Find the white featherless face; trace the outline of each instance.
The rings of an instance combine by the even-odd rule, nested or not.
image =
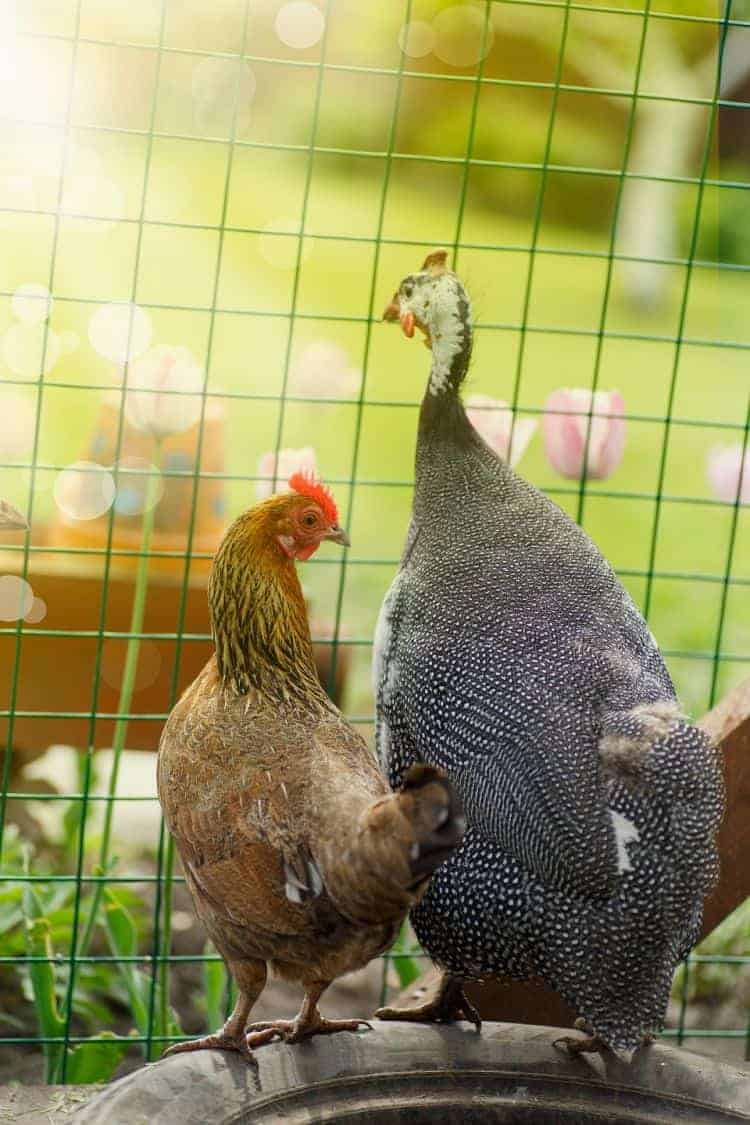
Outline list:
[[[471,311],[468,296],[456,275],[446,268],[446,251],[438,251],[428,257],[422,270],[404,278],[384,314],[386,321],[400,321],[403,332],[409,338],[413,337],[415,327],[424,333],[426,346],[433,351],[433,362],[429,388],[434,395],[448,389],[455,361],[471,347]]]

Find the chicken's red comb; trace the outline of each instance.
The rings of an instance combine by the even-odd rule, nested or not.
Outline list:
[[[288,482],[290,489],[314,500],[321,508],[331,524],[337,524],[339,519],[337,507],[331,491],[321,482],[316,480],[311,474],[299,471],[292,474]]]

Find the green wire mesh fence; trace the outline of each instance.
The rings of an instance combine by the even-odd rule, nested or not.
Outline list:
[[[539,439],[528,447],[522,471],[590,530],[649,619],[688,709],[697,715],[750,671],[750,524],[745,507],[750,415],[747,316],[750,81],[750,6],[702,0],[625,0],[620,4],[509,0],[464,4],[411,0],[401,3],[137,0],[130,5],[40,0],[8,11],[0,56],[0,223],[3,227],[0,462],[2,496],[27,513],[32,531],[3,541],[0,602],[6,730],[0,822],[4,845],[0,921],[5,1048],[41,1047],[49,1081],[88,1081],[108,1076],[127,1051],[150,1058],[185,1032],[170,1003],[170,978],[184,965],[200,966],[206,1018],[218,1020],[230,1001],[221,964],[212,951],[177,953],[174,903],[181,886],[170,842],[156,817],[153,781],[134,791],[123,771],[134,750],[154,750],[162,721],[209,651],[204,576],[222,524],[283,475],[284,449],[305,447],[336,492],[355,546],[346,557],[312,561],[304,574],[322,668],[355,723],[372,727],[368,667],[374,617],[396,564],[410,504],[412,448],[425,361],[377,323],[396,282],[434,245],[446,244],[474,296],[479,329],[471,390],[500,397],[518,425],[539,423],[547,394],[560,385],[622,392],[629,436],[622,465],[606,484],[589,463],[567,484],[545,462]],[[707,1026],[701,1001],[747,990],[750,921],[740,910],[714,945],[691,957],[676,985],[671,1031],[678,1040],[750,1040],[746,1016]],[[406,936],[382,963],[382,989],[413,978],[422,957]],[[39,753],[62,742],[76,747],[74,772],[50,779]],[[720,466],[711,491],[703,468],[707,457]]]

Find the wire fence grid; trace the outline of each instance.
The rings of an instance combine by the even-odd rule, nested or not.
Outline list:
[[[337,409],[346,423],[326,479],[342,497],[348,531],[398,515],[394,532],[364,535],[365,550],[310,563],[314,608],[329,614],[314,639],[328,654],[329,688],[344,665],[350,680],[364,675],[371,645],[371,617],[396,565],[412,485],[408,459],[377,460],[376,430],[413,424],[420,389],[381,377],[385,366],[420,362],[380,343],[379,312],[397,282],[434,244],[448,244],[456,270],[481,279],[477,355],[503,359],[504,392],[515,418],[542,415],[533,373],[570,346],[579,383],[596,391],[609,384],[612,346],[659,357],[658,396],[642,395],[625,415],[653,462],[630,488],[541,476],[540,485],[596,536],[612,509],[638,512],[640,555],[621,553],[615,567],[650,621],[689,616],[693,604],[705,608],[706,626],[696,633],[673,631],[662,648],[679,685],[687,684],[694,708],[709,708],[726,688],[747,674],[750,530],[739,478],[733,499],[719,499],[679,476],[688,434],[730,439],[748,453],[750,421],[744,318],[723,314],[737,303],[750,263],[706,251],[705,214],[735,192],[746,202],[750,176],[720,159],[724,116],[750,113],[748,81],[723,90],[724,58],[735,37],[750,45],[750,8],[695,2],[662,10],[647,0],[608,5],[537,0],[489,0],[465,6],[475,31],[474,58],[444,65],[397,50],[396,37],[425,13],[418,0],[385,4],[382,19],[394,27],[391,55],[345,48],[357,40],[359,9],[343,0],[304,6],[319,14],[319,37],[295,47],[257,29],[260,17],[277,27],[281,5],[224,4],[233,37],[187,41],[176,3],[143,0],[147,31],[99,18],[97,0],[68,0],[53,13],[41,3],[19,8],[14,42],[54,64],[47,99],[10,97],[0,58],[1,128],[10,144],[54,147],[54,169],[32,197],[19,170],[0,164],[0,218],[15,267],[0,268],[0,296],[11,331],[19,283],[45,282],[31,298],[55,304],[55,316],[30,317],[36,349],[30,363],[12,363],[5,343],[2,385],[33,396],[32,432],[23,455],[0,446],[2,489],[29,516],[30,533],[2,544],[3,570],[44,591],[45,574],[83,575],[89,584],[78,601],[37,622],[7,614],[1,631],[7,680],[0,836],[6,843],[0,909],[0,965],[23,969],[28,993],[37,1001],[45,966],[54,974],[55,1034],[10,1023],[5,1044],[45,1046],[57,1080],[76,1080],[73,1049],[95,1038],[78,1002],[94,971],[118,967],[131,1006],[142,1005],[137,1035],[115,1034],[109,1046],[143,1044],[146,1053],[183,1035],[169,1017],[170,971],[184,963],[219,967],[215,954],[177,954],[173,948],[174,854],[161,823],[151,869],[118,870],[117,811],[156,799],[120,791],[121,754],[134,743],[145,750],[182,690],[191,653],[209,642],[207,623],[190,626],[191,593],[204,600],[205,569],[213,551],[201,533],[201,503],[210,488],[224,489],[233,515],[264,477],[235,434],[231,465],[209,463],[211,412],[220,407],[240,432],[256,410],[276,460],[292,435],[331,427]],[[168,338],[193,323],[203,361],[193,445],[186,465],[157,437],[145,465],[123,465],[134,341],[144,309]],[[117,504],[100,513],[99,539],[57,529],[49,489],[70,466],[68,417],[106,398],[113,403],[109,471],[116,491],[124,474],[154,499],[157,487],[184,489],[181,534],[160,535],[157,504],[142,504],[130,539],[119,534]],[[663,240],[648,252],[623,245],[620,222],[626,191],[639,182],[687,193],[684,246]],[[298,344],[319,327],[357,346],[361,376],[355,393],[300,392],[295,375]],[[566,98],[585,98],[588,113],[615,102],[624,121],[618,159],[599,165],[588,151],[577,161],[561,160],[558,138]],[[246,159],[258,155],[293,163],[296,209],[285,225],[237,220]],[[534,160],[489,155],[483,131],[497,91],[547,99]],[[645,116],[664,105],[701,111],[691,172],[632,159]],[[589,192],[591,182],[606,181],[610,204],[604,237],[549,238],[546,205],[563,177]],[[628,21],[632,50],[617,82],[587,81],[568,57],[583,20]],[[489,174],[535,177],[525,222],[500,238],[477,237],[476,177]],[[555,19],[546,77],[502,76],[492,46],[506,18]],[[709,80],[693,90],[660,89],[646,72],[652,40],[676,33],[706,37]],[[84,325],[101,305],[126,310],[125,343],[108,367],[60,358],[62,338],[51,325]],[[137,152],[139,163],[124,209],[70,185],[83,141],[104,153]],[[57,742],[61,723],[78,732],[79,780],[44,791],[22,772],[24,739]],[[153,202],[173,146],[188,145],[192,161],[178,175],[213,176],[212,215],[184,217]],[[623,269],[634,265],[669,271],[675,290],[668,322],[643,311],[630,320],[617,311]],[[681,980],[676,1039],[750,1040],[750,1025],[700,1028],[688,1020],[691,975],[706,965],[740,974],[750,955],[692,954]],[[63,871],[29,859],[13,815],[20,805],[65,813]],[[577,263],[596,270],[590,317],[548,315],[537,296],[550,263],[569,272],[575,290]],[[58,700],[83,659],[89,703],[71,706],[23,705],[41,642],[54,645]],[[403,168],[418,199],[446,169],[454,179],[441,228],[396,229],[392,200],[403,200]],[[256,136],[247,120],[248,79],[297,99],[304,122],[277,138],[261,113]],[[419,145],[404,120],[433,97],[464,99],[457,151],[449,152],[433,129]],[[273,262],[283,256],[284,284],[277,299],[236,283],[238,252],[262,239]],[[327,225],[319,220],[329,160],[349,177],[349,193],[370,199],[369,221],[358,223],[356,208]],[[134,697],[146,645],[163,645],[169,659],[159,705],[145,710]],[[216,380],[225,365],[251,367],[246,348],[263,339],[273,360],[274,376],[223,386]],[[150,627],[149,577],[169,567],[172,626]],[[383,987],[407,980],[422,955],[405,941],[383,959]],[[199,88],[209,75],[208,114],[187,128],[178,103]],[[106,243],[88,277],[73,282],[77,249],[96,236]],[[121,102],[100,92],[96,57],[133,88]],[[369,729],[371,700],[365,689],[348,689],[351,720]],[[510,270],[517,274],[511,306],[495,301],[489,276]],[[331,251],[351,263],[330,277],[313,273],[308,262]],[[684,519],[687,538],[717,541],[712,553],[673,552]],[[135,902],[116,897],[127,888],[147,897],[141,929],[127,937]],[[698,406],[681,391],[703,364],[709,375]],[[113,623],[112,600],[123,581],[127,587],[126,624]],[[185,390],[137,386],[139,396],[179,401]],[[108,775],[99,787],[95,752],[113,746]],[[20,915],[37,944],[13,945]],[[113,260],[130,266],[127,285],[108,276]],[[331,100],[348,92],[352,106],[331,116]],[[380,133],[369,122],[369,100],[380,102]],[[115,675],[105,666],[113,644],[123,656]],[[352,612],[352,601],[370,595],[370,616]],[[695,313],[696,285],[711,314]],[[721,374],[733,358],[731,396]],[[357,303],[344,293],[357,272]],[[285,186],[263,180],[266,196]],[[186,6],[200,28],[200,5]],[[325,293],[311,298],[311,276]],[[556,273],[561,301],[567,276]],[[359,113],[366,144],[357,145]],[[162,258],[168,281],[157,285]]]

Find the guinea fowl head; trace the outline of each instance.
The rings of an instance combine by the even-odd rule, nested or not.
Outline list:
[[[455,273],[447,268],[447,250],[436,250],[427,256],[420,271],[406,275],[383,313],[383,320],[391,322],[400,321],[404,334],[411,339],[416,326],[424,333],[426,346],[433,351],[433,368],[428,390],[434,395],[451,387],[456,388],[465,375],[471,353],[472,335],[470,302],[465,289]]]

